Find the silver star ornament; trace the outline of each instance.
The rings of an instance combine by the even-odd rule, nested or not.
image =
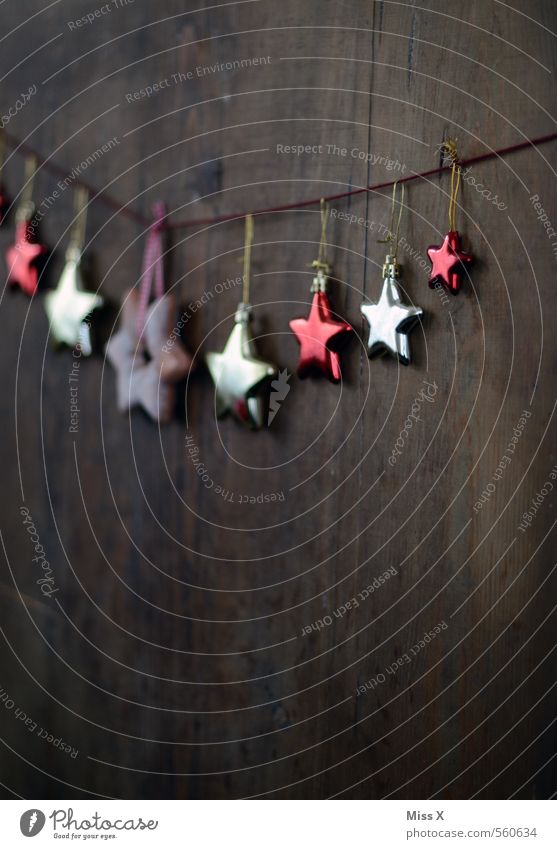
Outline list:
[[[377,303],[362,304],[360,310],[369,325],[369,336],[367,346],[369,357],[387,352],[398,358],[399,362],[404,365],[409,365],[411,358],[408,334],[420,319],[424,312],[421,308],[407,305],[402,302],[396,279],[399,275],[399,267],[395,257],[387,255],[383,268],[383,287],[380,299]]]
[[[103,304],[103,299],[98,295],[84,290],[81,268],[81,252],[79,248],[70,246],[66,253],[64,269],[56,289],[46,294],[45,299],[45,307],[50,323],[50,329],[55,340],[59,343],[74,347],[79,346],[82,355],[89,356],[92,352],[90,328],[89,324],[86,320],[92,311]]]
[[[216,394],[216,413],[219,418],[231,413],[254,429],[262,428],[266,422],[268,410],[265,393],[271,380],[277,377],[277,370],[275,366],[258,358],[249,327],[251,316],[251,305],[244,303],[240,303],[236,312],[234,327],[222,353],[207,353],[206,362],[215,386]]]

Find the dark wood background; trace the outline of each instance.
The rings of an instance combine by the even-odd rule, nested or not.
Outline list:
[[[0,589],[2,656],[0,686],[15,704],[2,712],[0,778],[7,797],[56,798],[89,796],[187,798],[264,796],[302,798],[550,797],[555,790],[555,495],[548,493],[526,533],[517,525],[555,466],[556,266],[551,243],[529,199],[534,193],[557,224],[554,188],[555,143],[480,165],[470,172],[486,191],[463,186],[458,226],[477,261],[458,298],[443,300],[426,286],[425,249],[445,233],[449,182],[444,176],[410,186],[401,230],[410,248],[400,253],[405,291],[427,314],[412,338],[414,364],[403,370],[392,360],[368,360],[358,339],[343,352],[343,385],[292,378],[290,392],[269,431],[252,434],[232,421],[214,422],[212,384],[201,367],[181,394],[175,422],[161,431],[138,411],[129,418],[116,411],[114,375],[100,353],[79,365],[79,433],[69,434],[71,352],[52,350],[42,300],[4,290],[0,310],[2,349],[2,575]],[[553,131],[556,6],[541,0],[400,3],[365,0],[131,2],[76,30],[68,25],[92,9],[91,0],[5,2],[1,7],[2,114],[33,84],[38,93],[5,127],[69,171],[113,136],[119,142],[82,175],[143,214],[162,195],[174,220],[279,204],[382,181],[436,166],[441,138],[456,134],[463,158]],[[298,350],[287,321],[305,312],[319,232],[318,208],[256,219],[252,297],[261,354],[294,372]],[[241,274],[242,222],[176,231],[168,277],[183,309],[206,292],[214,292],[183,328],[184,343],[198,355],[224,346],[240,291],[213,295],[218,283]],[[329,228],[334,307],[366,338],[358,310],[363,296],[378,298],[384,248],[378,227],[389,223],[388,190],[337,204],[336,209],[368,219],[368,227],[336,219]],[[143,228],[95,202],[87,224],[96,283],[112,305],[99,330],[108,336],[123,292],[138,280]],[[43,238],[56,249],[47,271],[50,286],[60,273],[73,205],[68,189],[43,219]],[[265,66],[206,73],[129,104],[125,95],[181,72],[252,57],[271,57]],[[29,508],[60,591],[51,599],[40,597],[32,544],[21,520],[20,506]],[[393,468],[387,460],[425,379],[437,387]],[[532,413],[509,464],[481,511],[473,507],[494,475],[524,408]],[[228,501],[200,482],[186,452],[185,433],[191,434],[212,480],[234,494]],[[333,612],[393,565],[398,573],[361,605],[338,619]],[[73,758],[26,728],[15,708],[80,752]],[[393,674],[385,671],[441,621],[449,627]],[[16,152],[7,163],[4,179],[13,196],[20,188],[24,158]],[[36,202],[53,192],[57,180],[42,169],[36,181]],[[283,502],[246,505],[239,496],[284,491]],[[323,153],[294,155],[276,152],[285,145],[323,145]],[[334,624],[307,637],[303,627],[329,614]],[[355,688],[383,673],[386,681],[357,699]],[[13,238],[13,218],[1,231],[2,252]],[[374,154],[376,165],[350,153]]]

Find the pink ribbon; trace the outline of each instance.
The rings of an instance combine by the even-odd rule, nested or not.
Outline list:
[[[158,201],[152,207],[153,221],[147,236],[143,260],[142,273],[138,284],[140,290],[137,321],[137,329],[139,339],[144,331],[147,311],[154,283],[154,298],[159,299],[164,295],[164,274],[162,254],[162,235],[164,220],[166,216],[166,207],[163,201]]]

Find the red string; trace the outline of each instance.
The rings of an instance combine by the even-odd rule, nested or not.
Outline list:
[[[164,224],[162,230],[175,230],[198,226],[205,226],[244,218],[248,215],[262,215],[283,212],[320,204],[323,196],[307,199],[272,207],[266,207],[248,211],[229,213],[217,216],[185,220]],[[340,200],[349,197],[390,187],[396,183],[401,184],[429,177],[437,174],[450,173],[451,166],[441,166],[401,178],[325,196],[324,200],[328,202]],[[557,132],[549,134],[458,161],[460,166],[464,167],[488,160],[501,157],[530,147],[536,147],[557,139]],[[151,226],[152,220],[121,203],[104,191],[95,188],[86,182],[76,178],[74,183],[87,189],[92,199],[101,201],[108,207],[146,227]],[[41,157],[33,148],[10,134],[4,133],[6,142],[12,147],[36,158],[39,165],[48,171],[62,177],[68,176],[66,171],[54,163]]]
[[[90,197],[94,200],[100,200],[107,206],[113,209],[119,214],[123,215],[145,226],[149,226],[151,222],[147,217],[118,202],[107,193],[97,189],[85,181],[75,178],[72,182],[77,186],[84,187],[88,192]],[[37,164],[37,169],[40,167],[58,176],[65,178],[69,176],[67,171],[54,163],[49,159],[45,159],[32,147],[11,134],[4,131],[4,137],[7,144],[26,155],[35,157]]]

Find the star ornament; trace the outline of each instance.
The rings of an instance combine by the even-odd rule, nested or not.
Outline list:
[[[271,381],[276,378],[278,373],[275,366],[257,357],[254,342],[250,333],[251,308],[249,304],[240,303],[236,312],[234,327],[222,353],[207,353],[206,362],[216,389],[216,417],[221,418],[230,413],[254,429],[259,429],[264,426],[267,418],[268,407],[266,396]]]
[[[473,260],[472,256],[461,251],[460,234],[456,231],[450,231],[445,236],[441,246],[431,246],[426,250],[432,265],[429,280],[429,288],[434,288],[440,282],[454,295],[458,294],[461,286],[461,276],[466,268]]]
[[[393,257],[387,256],[383,269],[383,287],[379,303],[362,304],[360,310],[369,325],[369,336],[367,345],[369,358],[377,354],[387,352],[398,358],[399,362],[404,365],[408,365],[411,359],[408,333],[412,330],[423,314],[423,309],[404,304],[401,300],[401,296],[396,282],[399,272],[397,263]]]
[[[312,286],[313,298],[308,319],[300,318],[290,321],[290,327],[300,345],[300,352],[297,373],[300,378],[304,378],[313,373],[322,373],[333,382],[339,382],[341,378],[340,361],[337,349],[345,339],[346,335],[354,332],[351,325],[334,317],[326,290],[327,286],[327,278],[323,270],[319,269]]]
[[[164,424],[172,419],[176,398],[176,384],[187,376],[192,366],[191,358],[173,334],[177,305],[173,295],[166,294],[152,302],[146,313],[144,328],[140,338],[138,334],[138,320],[140,308],[140,292],[136,289],[132,289],[124,295],[120,328],[106,344],[105,352],[116,373],[117,407],[122,412],[127,412],[135,407],[140,407],[155,421]]]
[[[103,299],[98,295],[84,290],[81,269],[81,252],[78,248],[70,246],[66,253],[66,260],[64,269],[56,289],[46,294],[45,299],[45,309],[50,322],[50,329],[54,339],[59,344],[64,344],[70,347],[79,347],[82,355],[89,356],[92,352],[91,336],[89,323],[86,319],[92,312],[103,304]]]
[[[8,285],[13,286],[19,286],[28,296],[33,296],[37,290],[41,270],[48,251],[47,247],[37,243],[35,225],[30,217],[26,217],[19,220],[16,225],[15,243],[6,250],[6,261],[8,269]]]

